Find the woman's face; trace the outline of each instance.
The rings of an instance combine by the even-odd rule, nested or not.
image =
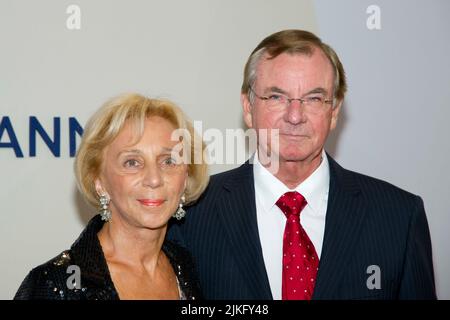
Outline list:
[[[180,141],[171,141],[171,134],[176,128],[166,119],[157,116],[153,116],[146,119],[144,132],[142,137],[136,144],[132,145],[136,138],[131,125],[127,123],[112,143],[105,149],[101,174],[96,183],[97,193],[106,193],[111,200],[110,205],[113,220],[119,218],[133,226],[151,229],[157,229],[165,227],[172,214],[177,210],[180,199],[186,187],[187,175],[187,165],[176,161],[172,155],[172,150]]]

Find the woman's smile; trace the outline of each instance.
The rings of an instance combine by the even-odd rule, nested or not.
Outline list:
[[[162,205],[165,201],[164,199],[138,199],[136,200],[142,204],[142,205],[150,207],[158,207]]]

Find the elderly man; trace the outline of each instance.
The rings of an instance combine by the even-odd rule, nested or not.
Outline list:
[[[335,51],[312,33],[300,30],[286,30],[268,36],[253,51],[246,64],[241,95],[244,119],[249,128],[272,130],[276,139],[258,140],[258,150],[252,159],[236,169],[213,176],[207,191],[197,204],[191,207],[184,222],[172,226],[170,236],[189,248],[195,259],[204,296],[209,299],[281,299],[285,300],[334,299],[436,299],[430,237],[422,199],[385,182],[344,169],[324,151],[324,145],[331,130],[335,128],[346,90],[345,71]],[[272,164],[275,153],[277,165]]]

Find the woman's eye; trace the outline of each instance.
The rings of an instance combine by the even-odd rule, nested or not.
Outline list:
[[[139,162],[138,161],[134,159],[129,159],[131,160],[127,160],[125,163],[125,167],[130,167],[128,168],[132,167],[131,168],[139,166]]]
[[[176,163],[175,159],[171,158],[166,158],[165,160],[164,158],[163,164],[168,165],[176,165]]]

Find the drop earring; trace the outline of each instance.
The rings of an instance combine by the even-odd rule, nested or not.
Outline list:
[[[173,215],[173,217],[177,219],[177,220],[181,220],[186,214],[186,212],[183,208],[183,204],[185,203],[185,195],[183,194],[180,200],[179,206],[177,210]]]
[[[110,212],[109,207],[110,199],[105,195],[101,195],[99,199],[100,205],[100,211],[101,219],[104,221],[109,222],[111,219],[111,210]]]

